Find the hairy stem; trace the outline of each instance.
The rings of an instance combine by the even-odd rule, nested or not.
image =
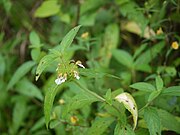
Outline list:
[[[104,98],[93,92],[83,86],[77,81],[75,80],[74,82],[82,89],[87,92],[93,96],[97,98],[102,102],[104,102],[112,107],[117,111],[120,113],[121,113],[117,107],[112,104],[111,106]]]
[[[79,87],[93,96],[99,99],[100,101],[105,102],[105,99],[97,94],[93,92],[81,85],[78,81],[74,81]]]

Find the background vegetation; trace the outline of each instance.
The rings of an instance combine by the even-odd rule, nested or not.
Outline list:
[[[135,134],[140,135],[175,135],[180,133],[180,120],[179,116],[180,112],[180,54],[179,48],[180,36],[180,0],[148,0],[146,1],[130,0],[26,0],[0,0],[0,92],[0,135],[49,135],[53,134],[62,135],[82,135],[86,134],[91,135],[98,134],[131,135]],[[56,85],[54,81],[57,77],[56,69],[58,62],[52,64],[46,68],[43,66],[39,69],[44,71],[36,82],[36,70],[41,58],[50,54],[47,50],[51,49],[58,50],[63,44],[59,44],[65,35],[74,27],[81,24],[81,28],[78,27],[77,34],[71,46],[67,48],[65,58],[67,60],[80,60],[87,69],[79,69],[80,80],[76,80],[71,78],[61,85],[59,85],[56,92],[52,93],[52,86]],[[137,105],[138,115],[137,125],[134,131],[132,116],[135,117],[133,110],[127,112],[123,104],[113,99],[122,92],[128,92],[134,99]],[[106,100],[102,102],[99,101],[86,92],[91,91]],[[64,40],[67,45],[75,37],[69,36]],[[44,109],[47,111],[46,116],[46,123],[49,129],[45,127]],[[49,104],[44,107],[44,101],[52,100]],[[127,98],[131,102],[130,97]],[[50,63],[51,59],[47,62]]]

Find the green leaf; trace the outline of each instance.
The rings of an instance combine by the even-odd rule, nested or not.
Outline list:
[[[1,1],[7,14],[8,16],[11,10],[12,6],[13,3],[9,0],[3,0]]]
[[[165,69],[166,73],[173,77],[175,77],[177,73],[176,68],[174,67],[165,67]]]
[[[134,67],[132,67],[133,65],[133,59],[131,55],[127,52],[123,50],[118,50],[116,49],[112,51],[114,57],[118,62],[127,67],[131,69]]]
[[[45,96],[44,105],[44,110],[45,120],[46,126],[48,129],[48,125],[50,120],[51,112],[54,100],[56,94],[58,89],[57,90],[58,86],[54,84],[53,86],[52,84],[52,86],[47,92]]]
[[[135,135],[134,131],[132,130],[133,129],[128,126],[128,125],[125,127],[121,126],[120,123],[117,123],[117,124],[114,131],[114,135]]]
[[[35,62],[33,61],[29,61],[27,62],[26,62],[18,68],[14,74],[13,75],[9,83],[8,82],[7,90],[8,90],[14,86],[20,79],[28,73],[35,64]]]
[[[80,17],[79,24],[83,25],[84,26],[93,26],[95,23],[96,18],[97,14],[97,12],[95,12],[91,13],[85,14]]]
[[[61,124],[61,121],[57,120],[53,120],[52,122],[51,120],[50,127],[49,125],[50,129],[52,129],[56,127]]]
[[[165,45],[165,42],[163,41],[158,43],[154,45],[152,46],[154,47],[148,48],[148,50],[143,53],[136,59],[135,64],[135,68],[140,65],[143,64],[149,64],[158,54],[158,52],[159,54]]]
[[[158,90],[162,90],[164,83],[163,85],[163,80],[162,79],[159,75],[155,78],[156,86],[157,91]]]
[[[43,128],[45,121],[44,117],[40,118],[37,122],[36,121],[30,130],[32,132],[33,132],[41,128]]]
[[[125,93],[122,93],[115,97],[116,100],[121,103],[122,102],[126,109],[130,112],[131,112],[131,113],[133,117],[134,124],[134,128],[133,128],[134,130],[137,124],[137,120],[138,116],[137,106],[135,101],[133,97],[128,93],[124,92]]]
[[[149,131],[147,129],[143,128],[138,128],[140,129],[136,130],[135,134],[138,135],[149,135]],[[139,125],[139,121],[138,124]],[[139,127],[140,127],[141,126],[139,126]]]
[[[3,56],[0,54],[0,64],[1,62],[0,71],[0,76],[3,76],[5,72],[6,68],[5,60]]]
[[[148,44],[142,44],[135,52],[133,56],[134,59],[138,57],[136,56],[138,56],[146,49],[147,45]]]
[[[34,97],[42,101],[43,100],[43,96],[40,90],[41,89],[39,89],[32,83],[27,79],[25,78],[23,79],[17,83],[16,87],[16,91],[20,93],[29,97],[34,98]]]
[[[105,32],[103,40],[103,46],[100,50],[100,58],[101,56],[100,64],[106,67],[110,66],[109,65],[110,60],[112,56],[112,50],[117,48],[117,47],[119,40],[119,26],[117,24],[113,23],[111,24],[110,24],[105,28]]]
[[[159,115],[156,109],[151,107],[147,107],[146,109],[145,107],[144,116],[144,120],[146,121],[148,129],[149,129],[150,135],[160,135],[161,133],[161,123]]]
[[[57,60],[58,60],[59,56],[55,54],[51,54],[53,53],[49,54],[43,57],[40,61],[36,70],[36,81],[37,81],[43,71],[48,67],[54,62]]]
[[[163,90],[162,91],[162,95],[176,96],[180,96],[180,86],[171,86],[173,87],[169,87]]]
[[[168,130],[174,131],[178,133],[179,135],[180,133],[180,123],[175,117],[175,116],[164,110],[160,109],[158,109],[158,113],[160,117],[162,125],[162,126]]]
[[[61,45],[56,47],[58,48],[54,49],[51,49],[50,51],[51,53],[45,56],[41,59],[36,71],[36,79],[37,81],[42,72],[54,62],[59,59],[67,48],[68,50],[68,48],[71,44],[72,43],[74,38],[78,31],[81,26],[76,26],[78,27],[73,28],[71,31],[66,34],[66,36],[65,36],[60,44]],[[60,47],[60,53],[58,50]]]
[[[27,112],[27,108],[26,101],[23,99],[19,98],[15,105],[14,109],[13,110],[13,125],[12,126],[13,130],[13,134],[17,134],[16,133],[22,124],[25,118],[26,112]]]
[[[32,31],[29,36],[30,42],[32,45],[38,45],[36,46],[40,45],[40,40],[38,34],[34,31]]]
[[[89,105],[94,102],[99,101],[98,99],[91,95],[87,93],[83,92],[73,97],[67,105],[66,103],[63,113],[63,117],[69,112],[73,111],[74,110],[82,108],[87,105]]]
[[[32,49],[31,52],[31,57],[33,60],[34,61],[38,61],[40,56],[41,50],[40,52],[40,48],[34,48],[36,49]]]
[[[71,44],[72,44],[73,40],[74,39],[76,35],[79,30],[79,28],[82,26],[80,25],[73,28],[73,29],[69,31],[63,39],[60,44],[60,48],[62,50],[60,50],[62,54],[66,49],[68,49]]]
[[[141,28],[143,32],[148,23],[148,21],[140,10],[137,9],[141,8],[133,1],[129,0],[115,0],[115,1],[119,7],[120,13],[124,16],[128,18],[129,20],[133,20],[137,22],[140,27],[141,27]]]
[[[135,68],[135,69],[139,71],[146,72],[150,73],[152,71],[152,67],[148,64],[138,64],[140,65],[136,65]]]
[[[56,0],[47,0],[43,2],[40,6],[40,8],[39,6],[35,12],[34,16],[37,17],[43,18],[46,17],[52,16],[56,14],[60,11],[60,5],[58,5],[58,1]]]
[[[151,92],[156,90],[154,86],[148,83],[142,82],[137,82],[139,83],[135,83],[131,85],[130,86],[130,87],[138,90],[147,92]]]
[[[112,117],[96,117],[95,121],[93,122],[91,127],[87,130],[86,134],[89,135],[99,135],[103,134],[104,130],[105,132],[106,130],[112,123],[115,119]]]
[[[111,106],[112,104],[112,96],[111,89],[107,89],[109,90],[106,92],[105,98],[108,104],[109,103]]]
[[[148,98],[148,102],[150,102],[156,98],[157,97],[158,97],[161,92],[162,91],[157,90],[159,91],[155,91],[151,92],[151,93]]]

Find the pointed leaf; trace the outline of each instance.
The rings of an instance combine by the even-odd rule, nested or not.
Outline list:
[[[160,135],[161,133],[161,124],[159,115],[156,109],[151,107],[149,107],[145,109],[144,114],[144,118],[147,124],[148,130],[149,128],[150,135]]]
[[[43,96],[40,90],[41,89],[39,89],[32,83],[27,79],[23,78],[25,79],[23,79],[17,83],[16,87],[16,91],[22,94],[32,98],[36,98],[42,101],[43,100]]]
[[[163,86],[163,82],[162,78],[158,75],[155,79],[156,83],[156,89],[158,90],[162,90]]]
[[[44,127],[45,120],[44,117],[41,117],[40,119],[35,122],[30,130],[31,132],[38,131],[36,130],[40,129]]]
[[[89,135],[99,135],[103,134],[104,130],[105,132],[106,130],[112,123],[115,119],[112,117],[97,117],[94,122],[93,122],[91,127],[87,130],[86,134]]]
[[[77,26],[70,30],[63,39],[60,44],[60,48],[62,50],[60,50],[62,54],[71,44],[72,44],[73,40],[74,39],[76,35],[79,30],[79,28],[82,26],[80,25],[78,26]]]
[[[137,82],[139,83],[135,83],[131,85],[130,86],[130,87],[138,90],[147,92],[151,92],[156,90],[154,86],[148,83],[142,82]]]
[[[52,54],[51,52],[51,54],[44,56],[40,61],[36,70],[36,81],[37,81],[43,71],[48,67],[54,62],[58,59],[59,56],[55,54]]]
[[[119,28],[118,24],[112,23],[113,24],[109,24],[105,29],[105,32],[103,40],[104,42],[103,41],[103,46],[100,50],[100,58],[101,56],[100,64],[105,67],[109,66],[109,63],[112,56],[112,50],[117,48],[118,43],[120,38],[118,37],[120,37],[119,34]]]
[[[26,62],[18,68],[14,74],[13,75],[9,83],[8,82],[7,90],[8,90],[14,86],[20,79],[28,73],[35,64],[35,62],[33,61],[29,61],[27,62]]]
[[[153,60],[158,54],[158,52],[159,54],[165,45],[165,42],[163,41],[164,42],[160,42],[156,44],[152,47],[143,53],[136,59],[135,63],[135,67],[141,64],[147,64]]]
[[[123,103],[126,109],[130,112],[131,112],[131,113],[133,117],[134,124],[134,128],[133,128],[134,130],[137,124],[137,120],[138,116],[137,106],[135,101],[133,97],[128,93],[124,92],[125,93],[122,93],[115,97],[115,98],[118,102]]]
[[[109,90],[106,92],[105,98],[108,104],[109,103],[111,106],[112,104],[112,96],[111,89],[107,89]]]
[[[74,110],[79,109],[87,105],[89,105],[94,102],[98,101],[98,99],[91,95],[84,92],[81,93],[73,97],[67,105],[66,103],[63,113],[63,117],[69,112],[73,111]]]
[[[60,5],[58,5],[58,1],[56,0],[47,0],[43,2],[40,6],[40,8],[39,6],[35,12],[34,16],[37,17],[42,17],[40,18],[47,17],[54,15],[58,13],[60,9]]]
[[[148,100],[148,102],[150,102],[156,98],[158,96],[160,96],[158,95],[162,92],[160,91],[154,91],[149,95]]]
[[[48,129],[49,120],[50,122],[51,110],[53,105],[54,99],[58,89],[57,90],[58,86],[57,85],[53,85],[51,88],[51,89],[48,90],[45,96],[44,106],[44,110],[45,120],[46,126]]]
[[[39,46],[40,44],[40,40],[38,34],[34,31],[32,31],[29,36],[30,42],[32,45],[36,45]]]
[[[114,57],[118,62],[127,67],[131,69],[133,65],[133,59],[131,55],[127,52],[123,50],[118,50],[116,49],[112,51]]]
[[[13,115],[13,120],[12,124],[13,124],[12,126],[13,130],[13,134],[17,134],[15,133],[19,131],[18,130],[21,126],[25,118],[28,111],[27,107],[26,102],[25,100],[18,97],[19,99],[15,104],[14,108],[13,109],[13,113],[12,117]]]
[[[162,91],[162,95],[176,96],[180,96],[180,86],[172,86],[167,88],[163,90]]]
[[[175,116],[165,110],[159,109],[158,108],[158,113],[161,120],[162,126],[167,129],[173,131],[178,132],[176,133],[180,134],[180,123],[176,118]]]
[[[128,126],[128,125],[125,127],[121,126],[120,123],[117,123],[116,127],[115,128],[114,135],[135,135],[134,131],[132,130],[133,129]]]

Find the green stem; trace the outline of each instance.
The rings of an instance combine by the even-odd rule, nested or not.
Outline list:
[[[116,106],[112,105],[114,104],[111,105],[102,97],[95,93],[91,91],[83,86],[77,81],[75,80],[74,82],[82,89],[87,92],[93,96],[97,98],[102,102],[104,102],[111,106],[112,107],[117,111],[120,113],[121,113]]]
[[[140,112],[144,109],[149,106],[150,102],[147,103],[147,104],[137,111]]]
[[[105,102],[106,102],[104,98],[93,92],[83,86],[77,81],[75,80],[74,82],[82,89],[90,94],[95,97],[99,99],[100,101]]]

